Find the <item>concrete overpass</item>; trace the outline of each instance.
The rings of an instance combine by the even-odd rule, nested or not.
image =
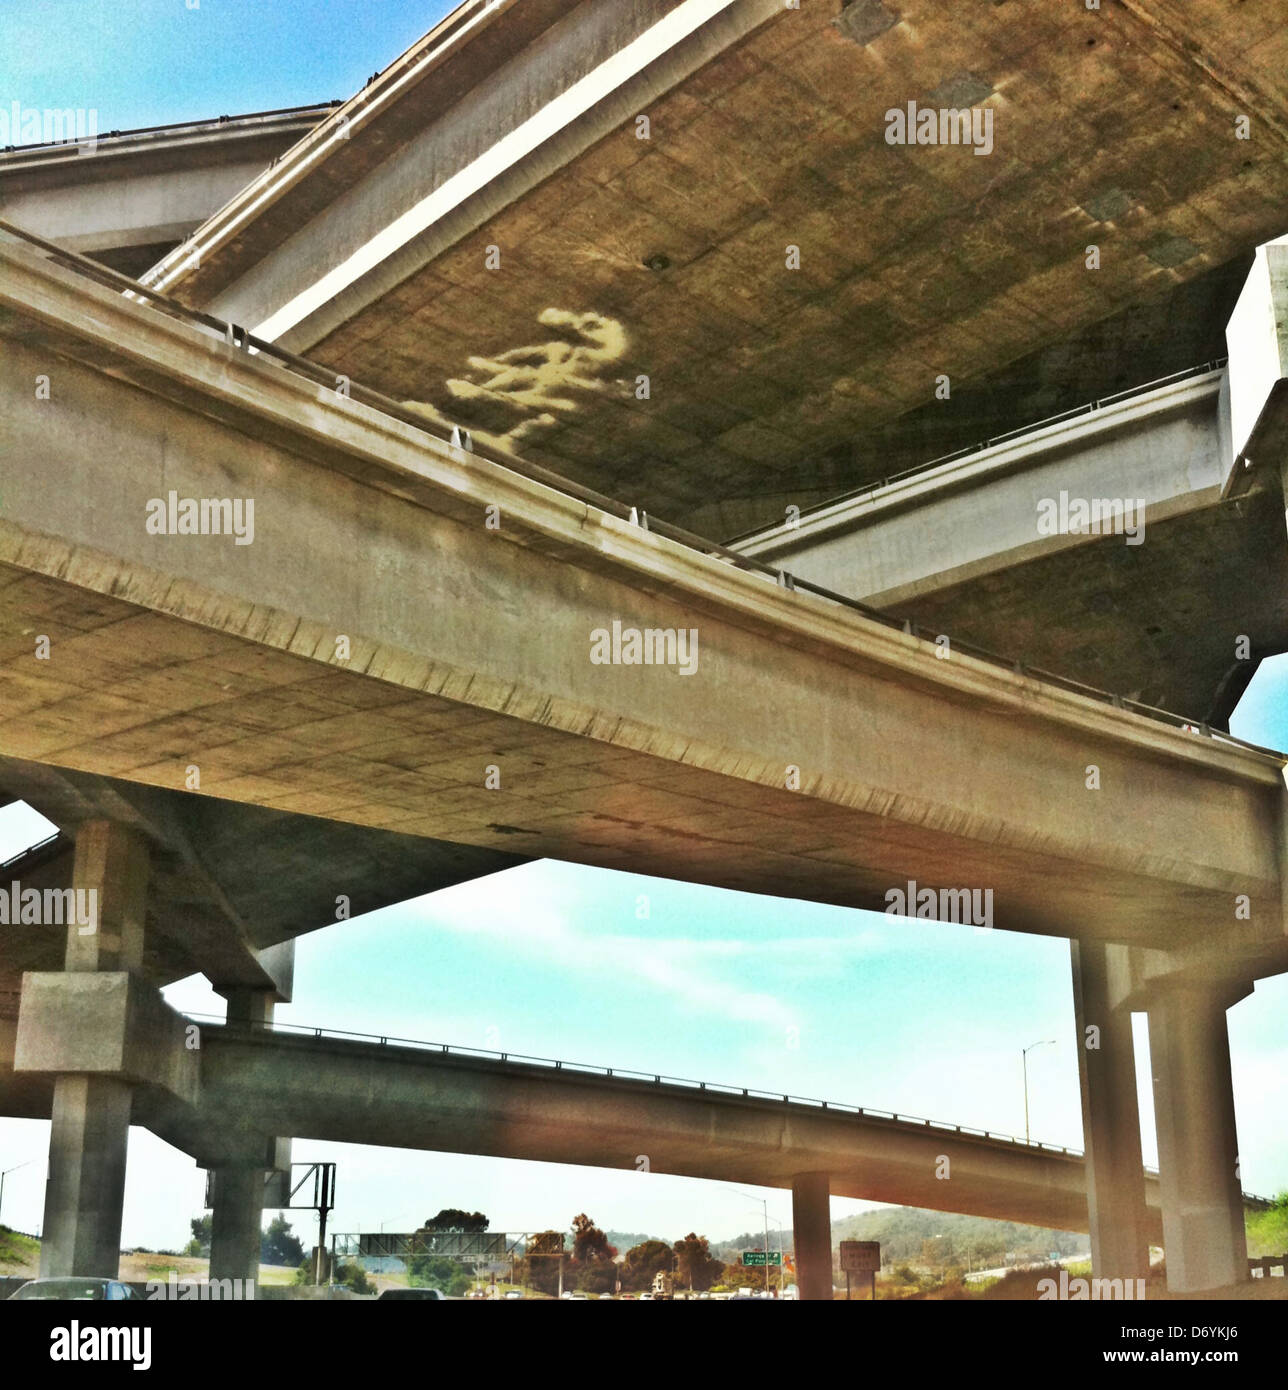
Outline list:
[[[663,0],[484,4],[463,4],[147,275],[147,283],[380,388],[659,515],[686,515],[706,535],[738,533],[917,461],[1031,420],[1222,354],[1221,335],[1255,247],[1286,230],[1288,98],[1274,20],[1266,7],[1136,0],[1099,7],[987,5],[948,9],[932,0],[800,0]],[[993,151],[887,142],[888,111],[918,107],[972,110],[993,120]],[[563,390],[503,371],[554,341],[575,348],[587,369],[562,374]],[[553,311],[612,319],[612,337],[587,339],[542,317]],[[951,398],[936,399],[939,376],[951,378]]]
[[[16,248],[6,248],[0,332],[11,344],[17,384],[52,363],[65,410],[14,389],[7,405],[0,557],[7,569],[12,659],[26,658],[35,675],[12,677],[0,753],[180,791],[196,766],[203,793],[441,839],[880,909],[902,883],[990,885],[999,926],[1164,947],[1206,943],[1240,891],[1252,901],[1248,957],[1281,952],[1279,828],[1283,759],[1223,737],[1202,737],[965,654],[939,660],[934,646],[845,606],[790,591],[474,455],[64,272]],[[176,488],[183,497],[254,496],[256,541],[147,534],[147,502]],[[697,629],[701,653],[696,672],[592,663],[589,636],[617,619],[649,629]],[[256,670],[241,690],[212,689],[207,672],[234,662]],[[42,669],[24,633],[51,630],[64,659]],[[326,559],[376,546],[370,571],[339,570]],[[76,442],[87,414],[97,421],[92,453]],[[1099,792],[1086,788],[1091,765],[1105,772]],[[499,532],[485,525],[489,504],[505,519]],[[336,637],[347,637],[354,656],[337,660]],[[787,728],[776,711],[801,711]]]
[[[826,1172],[832,1195],[966,1213],[1059,1229],[1089,1230],[1083,1155],[1061,1147],[837,1102],[815,1101],[712,1083],[298,1026],[241,1027],[200,1020],[199,1085],[191,1102],[181,1106],[161,1088],[141,1082],[134,1119],[208,1168],[223,1168],[251,1140],[282,1131],[303,1138],[637,1171],[644,1154],[651,1172],[791,1189],[799,1172]],[[41,1024],[34,1013],[19,1041],[21,1071],[4,1074],[5,1112],[47,1119],[52,1102],[53,1078],[41,1072]],[[1150,1243],[1163,1243],[1157,1174],[1146,1172]]]
[[[1146,701],[1191,682],[1204,700],[1173,720],[1066,680],[1034,679],[1030,649],[999,663],[969,651],[975,601],[948,656],[914,625],[817,592],[635,512],[674,511],[725,535],[866,482],[887,442],[899,458],[932,433],[943,448],[1013,428],[1017,398],[1063,406],[1209,358],[1254,247],[1282,231],[1288,103],[1272,22],[1243,10],[1139,0],[1091,11],[948,14],[928,0],[781,7],[766,0],[487,4],[467,3],[254,181],[147,278],[215,318],[164,314],[2,239],[0,334],[7,342],[2,421],[0,756],[81,776],[501,853],[542,854],[867,907],[907,884],[995,893],[997,925],[1072,937],[1093,1258],[1103,1275],[1141,1273],[1146,1219],[1128,1010],[1149,1012],[1169,1277],[1178,1289],[1214,1287],[1244,1273],[1225,1008],[1285,961],[1283,759],[1212,735],[1221,700],[1190,671],[1109,684]],[[129,1114],[149,1085],[191,1105],[195,1066],[145,974],[173,846],[109,808],[79,825],[72,879],[103,891],[104,929],[65,940],[64,970],[29,973],[18,1016],[60,1020],[42,1070],[55,1078],[47,1229],[52,1262],[92,1273],[115,1256]],[[1263,523],[1279,481],[1284,350],[1273,312],[1249,399],[1235,391],[1234,473],[1222,490]],[[216,1176],[216,1262],[232,1275],[254,1263],[262,1172],[283,1160],[273,1132],[227,1156]],[[995,120],[995,152],[888,144],[886,114],[911,100]],[[612,624],[701,638],[693,671],[597,664],[587,645]],[[150,501],[255,502],[258,542],[146,529]],[[792,1175],[805,1286],[821,1269],[828,1174]],[[226,982],[233,1020],[265,1021],[286,982]],[[286,362],[223,321],[232,318],[321,363]],[[1252,304],[1263,336],[1278,280]],[[471,428],[477,451],[446,442],[451,424]],[[941,376],[967,410],[938,412]]]
[[[9,147],[0,152],[0,217],[130,275],[139,274],[173,249],[340,104],[329,104],[136,130],[96,133],[86,141]]]
[[[1288,649],[1288,616],[1280,597],[1288,578],[1281,506],[1264,490],[1232,502],[1226,489],[1233,458],[1229,368],[1210,364],[1160,383],[1149,384],[879,481],[731,542],[734,549],[919,624],[926,636],[952,632],[993,650],[1011,643],[1035,666],[1060,671],[1162,708],[1185,710],[1222,728],[1262,658]],[[1130,503],[1132,536],[1120,528],[1075,530],[1059,524],[1060,497]],[[1058,596],[1059,620],[1053,622],[1053,596]]]
[[[1,537],[8,619],[0,753],[82,773],[490,849],[512,849],[856,906],[885,906],[892,886],[973,887],[996,894],[995,925],[1073,937],[1078,1025],[1112,1041],[1082,1057],[1094,1242],[1100,1267],[1128,1270],[1144,1245],[1139,1136],[1121,1118],[1136,1105],[1127,1008],[1149,1010],[1159,1104],[1165,1238],[1177,1287],[1205,1287],[1241,1276],[1241,1228],[1223,1011],[1260,975],[1284,969],[1282,757],[958,650],[947,659],[882,615],[768,580],[748,558],[631,523],[621,508],[510,457],[467,453],[397,406],[381,411],[306,363],[280,361],[216,322],[147,307],[10,239],[1,251],[0,334],[9,342]],[[94,1018],[93,1037],[120,1038],[105,1076],[90,1077],[72,1031],[44,1060],[77,1123],[55,1128],[56,1165],[72,1163],[102,1087],[122,1143],[136,1071],[122,1069],[139,1016],[168,1050],[158,1074],[186,1104],[194,1081],[179,1049],[182,1029],[128,979],[147,924],[125,903],[121,931],[96,943],[86,984],[83,943],[68,937],[69,975],[36,975],[45,1018]],[[692,671],[595,664],[587,640],[612,621],[699,632],[701,657]],[[166,495],[254,498],[257,540],[149,533],[149,500]],[[276,1160],[257,1143],[223,1166],[233,1266],[253,1242],[255,1174]],[[120,878],[145,885],[150,849],[134,828],[93,821]],[[819,1245],[827,1182],[801,1174],[801,1243]],[[282,991],[229,986],[233,1018],[262,1020]],[[80,1199],[58,1199],[71,1233],[85,1225]],[[365,552],[364,569],[337,568],[332,557]],[[44,668],[33,635],[52,636]],[[78,878],[103,872],[87,854]]]

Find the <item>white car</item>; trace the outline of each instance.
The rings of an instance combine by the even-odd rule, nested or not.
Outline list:
[[[142,1296],[131,1286],[117,1279],[94,1277],[71,1276],[37,1278],[21,1285],[10,1297],[10,1301],[53,1300],[96,1301],[140,1301]]]

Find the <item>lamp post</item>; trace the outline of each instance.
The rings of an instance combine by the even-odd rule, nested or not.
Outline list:
[[[1024,1079],[1025,1140],[1027,1145],[1030,1141],[1029,1108],[1027,1082],[1027,1052],[1043,1045],[1054,1045],[1056,1040],[1041,1040],[1022,1049],[1022,1063]]]
[[[35,1162],[37,1160],[30,1160],[6,1170],[0,1171],[0,1215],[2,1215],[3,1203],[4,1179],[7,1174],[21,1169]]]
[[[767,1215],[767,1199],[757,1198],[752,1194],[742,1194],[762,1203],[762,1213],[764,1229],[765,1273],[765,1289],[767,1296],[770,1290],[770,1271],[768,1255],[769,1251]]]

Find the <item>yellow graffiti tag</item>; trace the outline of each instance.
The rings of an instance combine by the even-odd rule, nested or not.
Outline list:
[[[480,442],[511,451],[530,433],[557,424],[556,411],[572,412],[579,408],[574,392],[602,392],[611,384],[601,375],[605,368],[624,357],[629,342],[621,322],[592,311],[578,313],[549,307],[537,317],[543,325],[568,331],[582,340],[574,343],[559,339],[513,349],[492,357],[472,356],[467,361],[475,379],[449,379],[445,384],[453,400],[465,406],[464,414],[498,417],[503,421],[518,416],[507,429],[494,432],[482,428],[471,431]],[[402,404],[447,428],[459,422],[430,402],[407,400]]]

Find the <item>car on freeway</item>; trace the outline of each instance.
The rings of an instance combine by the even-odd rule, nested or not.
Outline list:
[[[102,1277],[47,1277],[34,1279],[23,1284],[10,1296],[10,1300],[143,1301],[143,1297],[129,1285],[117,1279]]]
[[[404,1301],[408,1300],[425,1301],[447,1301],[447,1297],[441,1289],[422,1287],[388,1288],[380,1293],[377,1301]]]

